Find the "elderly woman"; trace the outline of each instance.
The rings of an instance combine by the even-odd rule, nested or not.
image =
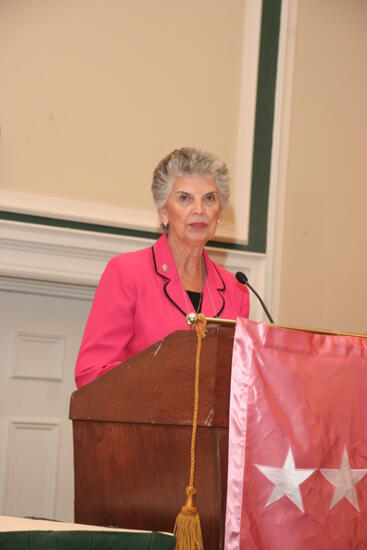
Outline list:
[[[207,242],[214,236],[221,214],[229,199],[229,177],[226,165],[212,154],[192,148],[182,148],[171,153],[160,162],[154,172],[152,188],[153,197],[157,207],[163,234],[151,248],[120,255],[111,259],[104,272],[98,286],[86,327],[76,365],[76,386],[81,387],[176,330],[189,328],[186,322],[186,315],[194,310],[210,317],[234,318],[238,316],[249,317],[249,298],[247,288],[241,285],[230,272],[210,260],[204,248]]]

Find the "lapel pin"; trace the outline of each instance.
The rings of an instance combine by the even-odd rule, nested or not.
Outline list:
[[[162,267],[163,271],[166,272],[168,271],[168,267],[167,264],[163,264]]]

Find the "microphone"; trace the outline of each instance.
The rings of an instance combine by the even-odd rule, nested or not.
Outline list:
[[[255,289],[251,286],[245,273],[238,271],[235,275],[236,278],[240,284],[245,285],[253,292],[260,302],[270,322],[270,323],[274,324],[274,321],[271,315],[262,299]]]

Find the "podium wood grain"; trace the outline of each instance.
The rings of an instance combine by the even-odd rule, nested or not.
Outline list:
[[[80,523],[172,532],[176,516],[185,501],[185,489],[188,484],[190,464],[190,448],[193,405],[194,372],[196,349],[196,334],[192,331],[179,331],[171,335],[72,394],[69,416],[73,421],[75,486],[75,521]],[[230,375],[234,328],[212,326],[203,342],[201,361],[199,415],[196,453],[195,484],[197,491],[196,503],[201,519],[205,550],[223,549],[226,495]]]

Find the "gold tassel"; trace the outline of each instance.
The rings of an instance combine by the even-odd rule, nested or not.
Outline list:
[[[194,406],[190,458],[190,474],[189,485],[186,489],[187,498],[186,503],[182,508],[176,519],[174,529],[174,533],[176,537],[176,545],[175,550],[204,550],[199,514],[197,509],[194,505],[194,497],[196,490],[193,485],[194,481],[195,463],[195,452],[199,398],[199,387],[200,359],[202,339],[206,334],[206,319],[204,315],[198,314],[195,325],[195,329],[197,334],[197,347],[195,369],[195,383]]]
[[[203,550],[203,544],[200,520],[197,508],[193,504],[193,497],[196,492],[195,488],[191,486],[186,488],[187,501],[186,499],[186,505],[182,507],[180,512],[177,517],[174,528],[174,533],[176,537],[176,545],[175,550]]]

